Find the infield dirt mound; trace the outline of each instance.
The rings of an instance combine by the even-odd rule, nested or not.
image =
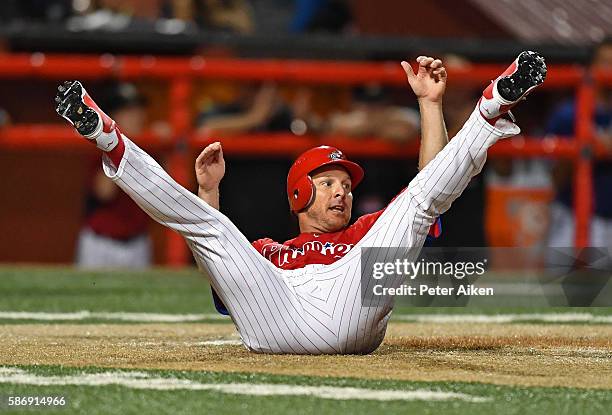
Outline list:
[[[261,355],[252,353],[237,345],[209,345],[206,341],[238,338],[232,324],[90,324],[29,324],[0,326],[0,365],[31,364],[130,368],[272,373],[276,374],[432,381],[470,381],[498,384],[532,386],[560,386],[586,388],[612,389],[612,325],[467,324],[391,323],[384,344],[372,355],[322,356]]]

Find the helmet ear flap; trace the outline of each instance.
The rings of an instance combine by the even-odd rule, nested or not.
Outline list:
[[[314,185],[310,176],[309,175],[305,175],[296,182],[294,187],[290,196],[290,203],[291,207],[294,212],[298,212],[304,209],[310,205],[314,200],[315,191]]]

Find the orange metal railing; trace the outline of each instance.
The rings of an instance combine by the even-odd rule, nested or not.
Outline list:
[[[184,185],[190,176],[185,158],[189,148],[199,148],[212,141],[211,137],[197,135],[192,129],[190,100],[194,79],[262,80],[317,84],[356,84],[374,82],[390,85],[406,85],[405,76],[398,63],[370,63],[281,60],[207,59],[200,56],[179,58],[146,56],[129,57],[77,55],[47,55],[35,54],[0,54],[0,78],[94,79],[111,78],[131,80],[145,78],[161,80],[170,84],[168,110],[173,140],[165,144],[152,134],[145,134],[137,140],[144,145],[167,147],[170,151],[168,168],[175,179]],[[576,247],[588,246],[589,229],[592,213],[592,163],[595,158],[610,157],[610,153],[594,140],[593,121],[596,85],[612,85],[612,71],[589,71],[580,66],[555,66],[550,67],[544,88],[574,88],[577,98],[576,138],[572,140],[565,139],[520,137],[500,142],[490,149],[489,156],[536,157],[563,158],[573,160],[576,166],[575,183]],[[37,125],[16,125],[0,130],[0,147],[23,148],[65,148],[79,145],[72,130],[59,124]],[[292,156],[321,142],[319,137],[297,137],[290,134],[266,134],[234,137],[223,144],[225,153],[259,154]],[[418,142],[400,146],[371,138],[357,142],[343,137],[325,137],[325,142],[340,147],[353,156],[398,158],[417,154]],[[466,69],[452,69],[451,76],[454,83],[481,85],[496,77],[504,67],[497,65],[476,65]],[[181,237],[169,230],[167,260],[169,265],[182,265],[188,262],[188,252]]]

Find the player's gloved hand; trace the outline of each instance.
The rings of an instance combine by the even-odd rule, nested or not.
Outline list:
[[[446,70],[441,60],[430,57],[420,56],[416,60],[419,66],[416,75],[408,61],[402,61],[401,65],[405,72],[409,83],[419,101],[431,102],[436,103],[441,103],[445,91],[447,76]]]
[[[199,187],[198,191],[198,195],[210,205],[219,210],[219,184],[225,173],[225,160],[224,162],[222,147],[220,142],[216,142],[207,146],[200,154],[197,158],[195,164],[195,170],[197,181]]]

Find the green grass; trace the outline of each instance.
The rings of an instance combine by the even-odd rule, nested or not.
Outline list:
[[[83,271],[71,268],[0,267],[0,310],[23,311],[68,312],[83,310],[96,311],[112,311],[166,313],[211,313],[215,312],[208,282],[204,276],[194,269],[182,270],[156,269],[144,271]]]
[[[200,413],[227,414],[247,413],[251,415],[265,415],[281,413],[324,414],[402,414],[407,413],[430,414],[556,414],[607,414],[612,406],[612,392],[608,391],[567,388],[529,388],[491,385],[476,383],[444,382],[416,382],[354,379],[350,378],[326,378],[253,374],[165,371],[146,371],[160,377],[173,377],[205,383],[279,383],[295,385],[350,387],[402,390],[424,389],[448,392],[457,392],[489,398],[488,402],[471,403],[457,400],[440,402],[426,401],[400,401],[334,400],[303,396],[276,396],[268,397],[226,394],[212,391],[188,391],[184,390],[166,391],[139,390],[118,386],[39,386],[0,384],[0,396],[16,395],[37,396],[67,396],[67,407],[56,413],[69,414],[73,413],[102,414],[115,413],[128,414],[157,413],[190,414]],[[79,369],[48,366],[23,368],[40,376],[67,375],[105,371],[105,369],[91,368]]]

